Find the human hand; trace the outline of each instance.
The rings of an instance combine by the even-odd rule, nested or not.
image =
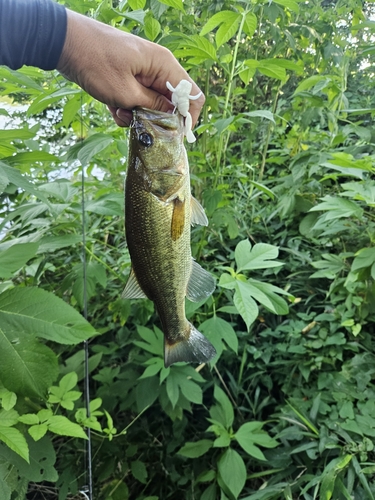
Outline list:
[[[175,87],[184,78],[192,83],[192,94],[197,94],[201,91],[168,49],[131,34],[122,31],[71,11],[67,9],[68,19],[67,34],[63,50],[57,68],[66,78],[75,82],[93,97],[107,105],[116,123],[120,126],[129,126],[132,118],[132,109],[137,106],[167,112],[175,108],[171,101],[171,92],[166,85],[167,80]],[[190,110],[194,127],[205,100],[203,93],[200,98],[191,102]]]

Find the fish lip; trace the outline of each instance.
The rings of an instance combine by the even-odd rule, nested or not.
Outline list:
[[[133,113],[132,128],[145,128],[144,122],[149,122],[152,127],[157,129],[161,129],[165,132],[166,130],[182,132],[183,126],[183,118],[180,114],[176,113],[167,113],[162,111],[152,110],[147,108],[141,107],[137,107],[133,109]]]

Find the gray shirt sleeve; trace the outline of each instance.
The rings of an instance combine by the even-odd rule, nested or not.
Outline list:
[[[67,17],[65,8],[51,0],[0,0],[0,64],[5,65],[13,69],[18,69],[24,65],[34,66],[46,70],[51,70],[56,68],[64,45],[67,27]]]

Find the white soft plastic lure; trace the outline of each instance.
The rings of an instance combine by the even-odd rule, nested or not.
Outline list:
[[[192,83],[188,81],[183,79],[178,84],[175,89],[168,80],[166,83],[166,87],[172,92],[172,102],[175,106],[181,115],[185,117],[185,124],[184,131],[186,138],[189,143],[195,142],[196,139],[192,131],[192,118],[189,112],[190,100],[195,100],[199,98],[203,93],[201,92],[195,96],[190,95],[192,87]]]

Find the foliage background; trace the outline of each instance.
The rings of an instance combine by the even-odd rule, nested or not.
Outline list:
[[[211,225],[192,230],[193,255],[218,278],[218,289],[205,304],[187,304],[189,317],[215,345],[219,354],[210,366],[193,367],[181,363],[165,369],[162,362],[162,335],[151,303],[145,300],[128,302],[119,298],[130,268],[123,227],[123,186],[127,149],[126,134],[114,125],[106,109],[59,75],[25,67],[16,72],[0,67],[0,189],[0,293],[0,495],[3,500],[84,498],[80,492],[87,483],[84,428],[90,427],[93,443],[94,499],[107,500],[185,498],[190,500],[373,499],[375,495],[374,321],[375,317],[374,132],[373,3],[351,0],[298,2],[294,0],[257,1],[135,0],[74,0],[63,2],[67,7],[169,47],[204,90],[207,100],[198,129],[198,142],[189,149],[193,192],[204,204]],[[92,411],[87,417],[83,396],[83,345],[89,338]],[[81,169],[86,174],[84,218],[86,241],[82,244]],[[86,272],[89,323],[83,319],[83,277]]]

